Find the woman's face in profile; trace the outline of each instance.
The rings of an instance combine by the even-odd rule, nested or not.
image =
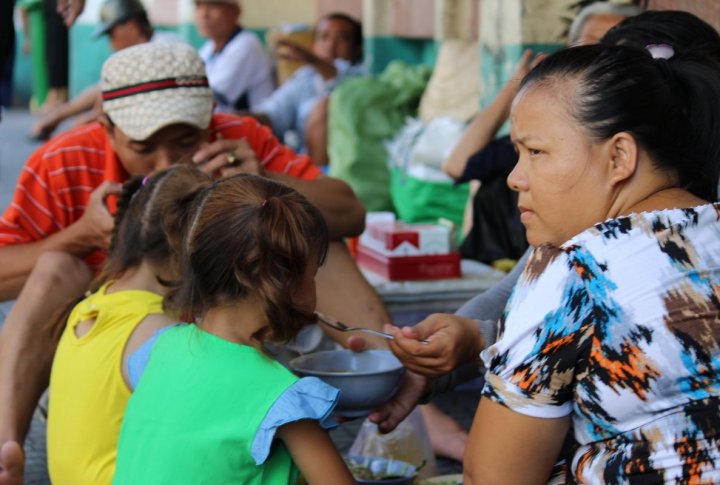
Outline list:
[[[518,204],[529,243],[536,246],[546,243],[559,245],[596,223],[606,219],[611,201],[608,181],[607,148],[603,143],[594,143],[572,117],[569,111],[574,91],[572,81],[559,81],[554,86],[550,80],[549,84],[531,85],[524,88],[515,99],[511,112],[511,137],[519,156],[518,163],[507,179],[509,187],[518,192]]]

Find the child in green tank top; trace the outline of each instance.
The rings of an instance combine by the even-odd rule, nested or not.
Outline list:
[[[319,211],[297,192],[283,184],[257,176],[241,175],[217,181],[197,196],[186,227],[181,279],[166,301],[182,314],[194,317],[196,324],[169,327],[145,343],[129,360],[129,375],[135,390],[129,401],[121,432],[114,484],[162,483],[187,484],[211,483],[266,484],[295,484],[299,470],[309,484],[342,485],[356,483],[324,428],[333,424],[330,416],[337,402],[338,391],[315,378],[298,378],[273,359],[265,349],[265,343],[284,343],[294,338],[303,326],[315,321],[316,292],[314,279],[318,266],[323,262],[328,246],[327,228]]]

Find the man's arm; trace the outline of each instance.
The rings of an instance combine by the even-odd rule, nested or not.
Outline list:
[[[268,127],[260,125],[256,120],[249,118],[239,118],[244,121],[244,139],[229,139],[221,138],[207,144],[197,151],[193,157],[193,162],[201,165],[202,169],[218,176],[228,176],[240,173],[251,173],[268,177],[283,182],[297,190],[310,200],[321,212],[326,219],[331,239],[337,240],[344,237],[358,236],[364,228],[365,209],[348,184],[340,180],[323,176],[306,156],[298,155],[277,140]],[[235,159],[230,163],[229,155]]]
[[[22,453],[15,445],[23,445],[37,403],[42,393],[47,387],[53,358],[59,337],[64,327],[62,310],[82,295],[91,279],[90,271],[83,261],[65,253],[51,252],[42,255],[4,323],[0,337],[0,449],[14,449],[12,454],[0,453],[0,485],[14,485],[22,483]]]
[[[341,238],[358,236],[364,230],[365,209],[348,184],[338,179],[322,176],[312,180],[302,180],[282,174],[271,172],[266,172],[266,176],[280,181],[292,187],[302,194],[321,211],[327,222],[330,238],[336,240]]]
[[[0,247],[0,300],[5,301],[17,297],[28,276],[33,269],[40,255],[46,252],[54,250],[63,252],[81,258],[86,256],[96,249],[109,247],[114,219],[103,202],[109,194],[119,194],[121,190],[121,184],[105,182],[96,189],[91,196],[86,211],[80,219],[66,228],[38,241]]]

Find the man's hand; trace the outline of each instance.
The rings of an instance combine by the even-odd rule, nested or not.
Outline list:
[[[114,182],[106,181],[93,191],[91,195],[85,212],[81,218],[71,226],[77,231],[77,238],[85,248],[87,253],[89,253],[96,249],[105,249],[109,247],[111,242],[114,225],[114,218],[107,206],[106,201],[109,196],[114,195],[120,195],[122,192],[122,185]]]
[[[20,445],[15,441],[8,441],[0,444],[0,485],[22,485],[24,478],[24,454]]]
[[[460,364],[477,360],[478,356],[484,345],[484,340],[475,321],[455,315],[447,314],[433,314],[413,327],[404,327],[400,328],[389,325],[385,325],[385,331],[395,336],[394,340],[389,342],[389,347],[404,366],[416,373],[427,376],[437,376],[449,373]],[[428,343],[421,342],[424,338]]]
[[[403,376],[398,390],[392,399],[382,405],[375,411],[368,416],[370,420],[378,425],[379,430],[384,433],[388,433],[395,429],[400,422],[406,418],[415,407],[422,396],[428,392],[429,388],[429,381],[426,377],[407,371]]]
[[[255,152],[245,139],[237,140],[231,140],[219,139],[215,141],[204,145],[193,155],[193,162],[199,166],[202,170],[216,177],[225,177],[242,173],[249,173],[257,175],[265,175],[265,174]]]
[[[279,58],[309,64],[326,80],[332,79],[337,76],[337,70],[333,63],[318,56],[303,46],[287,38],[283,38],[277,41],[276,56]]]
[[[58,0],[57,5],[57,11],[62,16],[65,23],[68,28],[72,26],[77,18],[83,11],[85,4],[85,0]]]
[[[293,61],[308,63],[314,63],[319,59],[313,52],[300,44],[287,38],[282,38],[277,41],[276,50],[276,57]]]

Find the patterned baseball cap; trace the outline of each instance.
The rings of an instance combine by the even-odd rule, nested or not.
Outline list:
[[[145,140],[164,127],[174,124],[187,124],[203,129],[209,127],[213,108],[213,95],[208,83],[203,62],[195,50],[187,44],[170,42],[166,43],[146,43],[124,49],[111,56],[102,67],[101,82],[104,111],[116,126],[132,139]]]

